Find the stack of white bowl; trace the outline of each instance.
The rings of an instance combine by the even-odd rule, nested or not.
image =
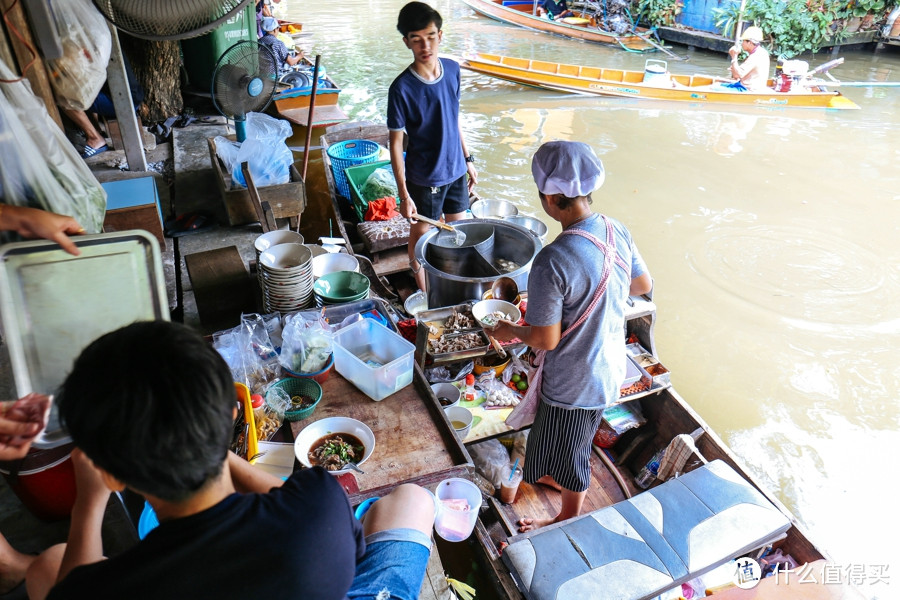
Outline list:
[[[258,264],[264,310],[268,312],[292,312],[311,306],[313,282],[311,259],[313,254],[308,247],[301,243],[284,243],[271,247],[260,254]]]
[[[288,243],[304,244],[304,238],[300,233],[289,230],[275,230],[263,234],[257,237],[254,242],[257,268],[256,272],[260,290],[262,290],[262,270],[260,264],[260,257],[261,253],[277,245]]]

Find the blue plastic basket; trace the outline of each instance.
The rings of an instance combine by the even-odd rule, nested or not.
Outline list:
[[[380,151],[380,147],[377,143],[370,140],[348,140],[333,144],[326,149],[331,162],[333,174],[338,193],[349,200],[351,196],[349,184],[344,172],[347,167],[369,163],[377,161]]]

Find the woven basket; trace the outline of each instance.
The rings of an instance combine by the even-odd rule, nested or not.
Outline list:
[[[350,200],[351,196],[350,187],[344,171],[347,167],[376,162],[380,152],[380,146],[375,141],[360,139],[358,140],[348,140],[333,144],[327,148],[326,152],[331,161],[333,178],[339,194]]]
[[[278,381],[270,386],[266,393],[266,402],[268,403],[270,396],[275,388],[283,389],[291,398],[301,395],[311,397],[314,401],[312,405],[303,409],[286,411],[284,417],[286,421],[298,421],[306,418],[313,414],[315,409],[322,397],[322,389],[320,385],[312,379],[302,378],[287,378]]]

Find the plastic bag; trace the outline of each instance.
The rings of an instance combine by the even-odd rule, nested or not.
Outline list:
[[[463,363],[459,363],[455,365],[434,367],[429,368],[425,370],[426,378],[430,383],[435,383],[452,382],[460,380],[473,371],[475,362],[470,360]]]
[[[242,162],[247,162],[255,185],[259,187],[286,183],[290,182],[290,167],[293,163],[293,155],[285,140],[293,134],[289,122],[260,113],[251,113],[246,116],[247,137],[238,150],[231,170],[233,182],[243,187],[247,187],[241,168]]]
[[[395,178],[390,166],[376,168],[367,178],[360,191],[363,200],[367,203],[381,198],[388,197],[396,198],[399,194]]]
[[[278,360],[282,366],[291,371],[301,373],[314,373],[323,369],[333,351],[332,328],[320,319],[307,319],[298,314],[288,317],[282,333],[282,349]]]
[[[468,446],[468,450],[477,470],[486,479],[494,485],[495,489],[500,487],[503,468],[510,466],[510,454],[504,446],[499,440],[493,439]]]
[[[60,58],[48,60],[50,81],[55,93],[57,103],[64,108],[83,111],[92,105],[107,78],[107,68],[111,52],[111,35],[106,20],[90,0],[51,0],[51,6],[63,53]]]
[[[493,370],[489,370],[482,374],[477,379],[478,387],[485,392],[486,399],[483,405],[484,409],[498,409],[514,407],[518,405],[521,399],[520,395],[512,390],[497,378]]]
[[[284,414],[291,405],[291,400],[289,395],[285,390],[280,387],[273,387],[266,393],[264,405],[254,410],[255,423],[257,432],[257,439],[260,441],[267,441],[271,439],[282,425],[284,421]]]
[[[278,378],[278,358],[267,332],[263,319],[258,314],[242,315],[242,323],[238,327],[213,334],[213,345],[231,369],[234,380],[246,384],[253,394],[263,394],[268,385]]]
[[[74,217],[84,228],[87,233],[97,233],[101,231],[106,210],[106,193],[59,127],[50,117],[43,103],[36,98],[26,80],[0,85],[0,198],[8,205],[27,206]],[[17,76],[0,59],[0,78],[12,80]]]

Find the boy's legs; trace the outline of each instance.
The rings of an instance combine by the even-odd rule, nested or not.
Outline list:
[[[1,533],[0,536],[0,595],[6,594],[17,586],[23,581],[26,571],[31,563],[35,560],[35,556],[22,553],[15,549],[6,539]]]
[[[438,220],[444,215],[447,222],[458,221],[465,217],[465,212],[468,208],[468,190],[465,174],[457,180],[441,187],[420,186],[407,181],[407,189],[416,207],[417,212],[434,220]],[[420,238],[426,234],[432,225],[421,222],[417,222],[410,225],[410,236],[408,244],[408,250],[410,265],[414,272],[418,288],[425,291],[425,275],[415,258],[415,248]]]
[[[435,509],[432,493],[418,486],[405,483],[373,504],[363,518],[363,526],[367,544],[365,556],[357,565],[356,576],[348,594],[349,599],[373,598],[379,600],[397,599],[410,600],[417,598],[423,581],[431,547],[431,531],[433,526]]]

